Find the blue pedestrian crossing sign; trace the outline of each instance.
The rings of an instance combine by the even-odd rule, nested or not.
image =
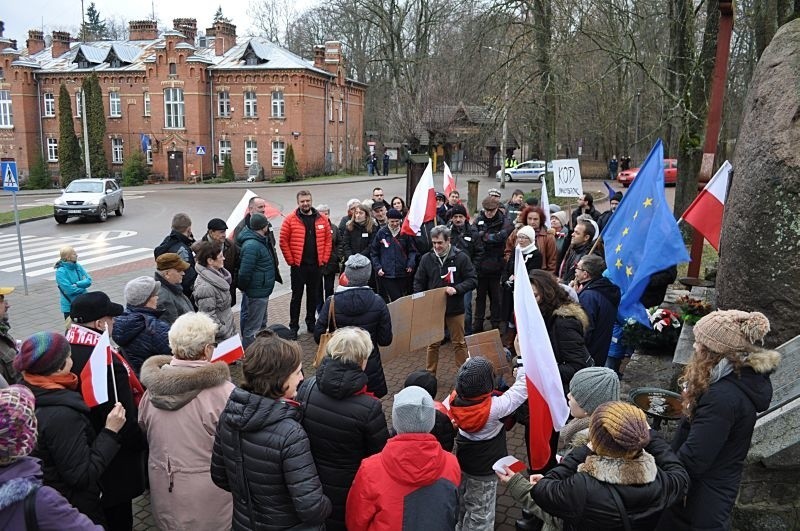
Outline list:
[[[205,155],[206,153],[206,147],[204,146],[196,146],[196,155]]]
[[[15,161],[2,161],[0,164],[0,176],[2,176],[3,188],[4,191],[8,191],[15,192],[19,191],[19,186],[17,170],[17,166]]]

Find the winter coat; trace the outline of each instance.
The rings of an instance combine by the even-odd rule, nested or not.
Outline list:
[[[414,244],[417,254],[415,259],[417,264],[423,255],[432,249],[432,245],[430,233],[432,229],[436,226],[445,224],[441,218],[442,213],[437,213],[436,218],[423,223],[420,227],[420,229],[413,239]]]
[[[689,480],[687,472],[666,443],[651,431],[651,441],[639,457],[632,459],[611,458],[595,455],[585,446],[575,449],[533,486],[523,474],[516,474],[509,483],[509,490],[513,497],[525,506],[530,506],[534,502],[546,513],[563,519],[563,530],[568,531],[576,530],[595,531],[623,531],[624,523],[612,492],[616,492],[628,517],[632,531],[651,531],[655,526],[663,510],[685,495]]]
[[[556,274],[557,270],[558,254],[555,237],[549,233],[545,226],[536,231],[535,242],[537,248],[542,256],[542,263],[539,268],[552,273]],[[517,241],[517,228],[510,235],[506,242],[504,253],[505,260],[508,262],[513,258]]]
[[[231,275],[230,289],[231,299],[231,306],[236,305],[236,290],[238,286],[238,275],[240,259],[240,250],[238,245],[233,241],[229,239],[225,239],[223,245],[224,267]],[[203,236],[202,241],[210,241],[208,234]]]
[[[578,247],[570,246],[567,250],[560,268],[559,276],[563,283],[568,284],[575,279],[575,269],[582,258],[587,255],[592,248],[593,242],[590,241]],[[602,255],[602,253],[598,253],[598,249],[596,248],[593,254]]]
[[[79,393],[68,389],[47,390],[26,383],[35,396],[38,427],[38,438],[36,447],[31,456],[41,459],[44,484],[56,489],[69,503],[96,523],[105,523],[100,501],[101,491],[100,480],[120,448],[119,436],[104,428],[98,433],[93,429],[89,416],[90,410]]]
[[[483,242],[474,226],[467,222],[459,228],[451,222],[448,225],[451,231],[451,244],[465,252],[470,259],[476,271],[479,269],[484,252]]]
[[[163,254],[168,253],[175,253],[179,255],[181,259],[188,263],[190,267],[186,270],[181,283],[185,297],[191,297],[193,285],[197,275],[195,267],[195,261],[194,254],[191,248],[194,241],[185,235],[173,230],[164,239],[154,250],[154,258],[157,258]]]
[[[344,256],[344,244],[342,236],[337,226],[329,219],[331,238],[331,249],[330,256],[326,263],[321,270],[323,275],[338,274],[341,268],[342,260]]]
[[[17,354],[17,349],[16,342],[6,328],[5,332],[0,330],[0,377],[3,377],[8,384],[13,384],[19,382],[22,376],[19,373],[13,366],[13,360]]]
[[[22,457],[5,466],[0,466],[0,529],[11,530],[26,530],[24,505],[26,497],[35,488],[39,487],[35,494],[35,511],[38,528],[42,531],[102,531],[103,527],[95,524],[85,515],[81,513],[74,507],[56,490],[48,486],[42,486],[42,470],[38,460],[31,457]]]
[[[230,284],[223,274],[212,269],[198,264],[196,265],[198,275],[194,287],[194,299],[199,311],[207,313],[218,326],[215,338],[219,341],[227,339],[236,334],[236,329],[231,305]],[[226,274],[230,278],[230,273],[223,269]]]
[[[266,238],[267,239],[268,247],[274,266],[275,281],[279,283],[283,283],[278,266],[279,262],[276,247],[276,241],[273,226],[268,219],[267,224],[268,230]],[[249,228],[250,214],[246,214],[242,221],[235,227],[233,235],[236,243],[241,249],[241,243],[239,243],[239,236],[241,232],[245,227]]]
[[[146,361],[142,368],[142,383],[148,388],[140,404],[139,425],[147,437],[149,447],[148,470],[152,511],[158,529],[226,529],[232,520],[233,499],[212,482],[210,472],[212,450],[219,417],[234,387],[230,380],[229,368],[224,362],[190,361],[177,360],[172,364],[173,356],[156,356]]]
[[[216,485],[232,493],[234,502],[233,530],[323,529],[325,518],[331,513],[331,503],[323,491],[309,444],[309,439],[299,422],[303,413],[296,402],[285,399],[276,400],[236,388],[231,394],[219,420],[211,462],[211,476]]]
[[[640,302],[647,308],[659,306],[664,300],[667,288],[677,279],[677,266],[674,265],[666,269],[655,273],[651,276],[647,286],[640,298]]]
[[[459,315],[465,313],[464,299],[463,295],[471,291],[477,287],[477,275],[473,266],[466,253],[451,245],[450,250],[442,261],[434,251],[427,252],[423,257],[414,278],[413,291],[417,293],[443,287],[454,287],[457,293],[452,296],[447,296],[445,315]]]
[[[596,366],[604,366],[608,352],[621,295],[620,288],[604,277],[600,277],[584,284],[578,294],[580,304],[586,313],[589,323],[585,333],[586,346],[594,361]]]
[[[598,225],[598,229],[602,232],[604,228],[609,222],[613,216],[614,212],[610,210],[608,210],[599,215],[596,221]]]
[[[55,266],[56,271],[55,278],[60,294],[60,306],[62,313],[69,313],[72,301],[79,295],[87,292],[92,283],[92,278],[79,263],[60,260]]]
[[[504,267],[505,263],[503,254],[506,240],[511,232],[513,227],[502,212],[498,211],[492,218],[487,218],[484,212],[480,212],[476,218],[475,225],[484,247],[484,253],[483,258],[477,271],[478,276],[500,276]]]
[[[455,456],[443,450],[432,434],[407,433],[395,436],[388,441],[382,452],[363,460],[347,499],[346,518],[348,531],[412,531],[424,529],[428,531],[452,531],[456,526],[458,509],[458,488],[461,478],[461,471]]]
[[[588,317],[579,304],[573,303],[568,303],[554,310],[552,315],[545,318],[552,347],[565,393],[569,391],[569,384],[576,371],[587,367],[590,356],[587,349],[584,337],[589,324]]]
[[[249,298],[268,298],[273,290],[276,279],[275,272],[277,268],[273,260],[273,256],[268,247],[268,241],[265,236],[245,227],[237,238],[240,248],[239,287]]]
[[[405,234],[399,233],[395,238],[387,226],[378,230],[372,242],[370,255],[375,273],[383,269],[384,276],[388,278],[404,278],[410,274],[405,270],[409,268],[413,271],[416,265],[417,252],[413,238]]]
[[[690,529],[717,530],[729,529],[732,510],[740,485],[744,461],[749,450],[757,414],[768,409],[772,398],[770,375],[779,365],[780,354],[774,351],[760,350],[749,355],[739,375],[734,372],[711,384],[705,393],[699,397],[692,420],[683,419],[671,444],[689,474],[691,482],[685,508],[680,504],[664,517],[671,519],[669,529]]]
[[[330,498],[334,509],[326,522],[327,530],[345,530],[345,504],[351,485],[363,458],[381,452],[388,438],[388,431],[380,400],[366,393],[367,376],[359,366],[326,357],[317,371],[316,376],[304,381],[298,391],[298,399],[303,405],[305,413],[302,421],[311,444],[311,449],[325,494]]]
[[[159,318],[163,311],[141,306],[133,306],[127,305],[125,313],[115,318],[112,330],[112,337],[127,359],[138,376],[142,365],[149,357],[156,355],[163,355],[171,353],[168,337],[170,325]]]
[[[155,278],[160,284],[158,303],[158,308],[163,312],[160,317],[161,320],[167,322],[170,326],[183,314],[196,311],[191,301],[184,292],[181,285],[172,284],[169,282],[156,271]]]
[[[579,207],[575,208],[571,214],[572,226],[573,228],[577,226],[578,222],[577,218],[583,214],[589,214],[595,222],[599,218],[600,212],[592,205],[584,211]]]
[[[378,229],[374,223],[370,231],[368,231],[365,225],[353,222],[351,231],[346,224],[344,229],[341,233],[344,247],[344,260],[357,253],[361,254],[369,258],[373,240]]]
[[[510,279],[514,275],[515,269],[515,251],[509,258],[508,262],[505,264],[503,273],[501,276],[501,281],[509,293],[513,292],[513,280]],[[526,270],[529,272],[536,269],[542,269],[542,254],[538,248],[536,248],[522,255],[524,256]],[[513,293],[510,298],[513,302]]]
[[[556,269],[555,274],[558,275],[561,270],[561,265],[566,253],[569,249],[571,241],[570,238],[570,232],[567,227],[563,227],[561,231],[555,233],[554,236],[556,244],[557,259],[556,262]]]
[[[280,235],[280,248],[288,265],[292,267],[300,266],[302,259],[306,235],[306,228],[298,208],[286,217],[281,226]],[[320,267],[324,266],[330,258],[332,247],[332,236],[330,230],[330,224],[327,217],[312,209],[312,215],[315,219],[314,224],[317,261]]]
[[[379,351],[379,346],[387,346],[391,344],[393,339],[391,318],[385,301],[368,287],[341,288],[331,297],[326,300],[320,312],[314,328],[314,339],[318,344],[322,334],[328,330],[328,318],[331,299],[334,300],[335,326],[331,326],[331,330],[347,326],[355,326],[366,330],[370,335],[373,345],[373,349],[369,357],[364,371],[368,376],[367,390],[379,398],[385,396],[388,391]]]

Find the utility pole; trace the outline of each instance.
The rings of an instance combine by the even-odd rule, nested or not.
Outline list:
[[[82,29],[81,33],[82,37],[82,42],[86,43],[86,26],[85,17],[84,0],[81,0],[82,23]]]
[[[86,174],[87,179],[92,177],[91,170],[91,166],[89,150],[88,123],[86,100],[86,95],[82,88],[81,91],[81,110],[84,141],[84,151]]]
[[[640,134],[640,106],[641,90],[639,89],[636,93],[636,102],[635,125],[634,154],[633,152],[636,162],[636,166],[641,166],[642,162],[640,154],[639,140]]]

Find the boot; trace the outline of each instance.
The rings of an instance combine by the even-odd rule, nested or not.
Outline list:
[[[513,352],[514,350],[514,340],[516,337],[516,328],[508,327],[502,337],[502,342],[503,346]]]
[[[518,531],[539,531],[543,528],[544,522],[525,509],[522,509],[522,518],[515,521],[515,529]]]

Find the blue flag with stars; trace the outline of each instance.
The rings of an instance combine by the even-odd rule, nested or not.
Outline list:
[[[651,275],[679,263],[688,261],[689,257],[679,229],[666,200],[664,190],[663,159],[663,145],[660,138],[651,150],[630,188],[602,233],[609,279],[620,288],[622,295],[617,315],[624,320],[632,317],[646,326],[650,326],[646,310],[639,300],[649,282]]]

